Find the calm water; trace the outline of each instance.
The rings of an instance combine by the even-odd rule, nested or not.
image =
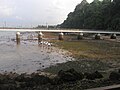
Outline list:
[[[23,73],[25,72],[30,73],[34,72],[39,69],[41,70],[45,68],[51,66],[49,65],[54,65],[58,63],[61,63],[73,60],[75,60],[67,54],[68,52],[61,49],[56,48],[52,46],[48,47],[47,45],[38,45],[38,42],[34,40],[26,40],[29,39],[36,38],[37,34],[35,33],[25,33],[21,35],[22,40],[20,45],[17,45],[15,39],[16,32],[0,32],[0,73],[7,71],[8,72],[12,71],[15,72],[19,73]],[[32,38],[31,36],[32,34]]]

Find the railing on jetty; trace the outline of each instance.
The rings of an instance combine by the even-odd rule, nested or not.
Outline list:
[[[10,31],[8,32],[12,31],[16,31],[17,32],[16,35],[16,39],[19,44],[20,42],[20,32],[38,32],[38,42],[42,41],[42,36],[43,36],[42,32],[54,32],[59,33],[58,39],[61,40],[63,40],[64,36],[63,38],[65,32],[66,33],[78,33],[78,37],[77,38],[78,40],[83,39],[84,33],[89,33],[96,34],[95,37],[95,39],[101,39],[101,35],[99,34],[111,34],[110,39],[116,39],[116,35],[120,34],[120,32],[106,31],[96,31],[84,30],[80,29],[82,30],[78,29],[72,29],[68,30],[67,28],[67,30],[63,30],[59,29],[58,31],[58,29],[54,30],[56,29],[51,30],[50,28],[50,30],[48,29],[44,30],[46,29],[0,29],[0,31]]]

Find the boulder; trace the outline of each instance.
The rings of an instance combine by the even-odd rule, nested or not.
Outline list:
[[[109,78],[111,80],[120,80],[120,73],[118,72],[111,72]]]
[[[99,72],[97,71],[92,74],[96,77],[94,78],[98,79],[103,78],[103,75]]]
[[[37,84],[45,84],[50,83],[50,78],[43,75],[35,74],[37,75],[35,75],[31,77],[31,81],[36,83]]]
[[[58,72],[58,76],[61,77],[59,78],[65,82],[74,81],[78,80],[82,80],[84,77],[82,73],[79,73],[73,69],[70,69],[66,71],[61,70]]]
[[[57,76],[51,79],[51,84],[53,85],[57,85],[65,83],[60,79],[61,78]]]
[[[0,90],[17,90],[17,87],[15,85],[9,84],[3,84],[5,85],[0,85]]]
[[[120,74],[120,69],[118,71]]]
[[[83,74],[86,76],[86,79],[93,80],[103,78],[103,75],[97,71],[93,72],[95,73],[87,73]]]
[[[15,76],[15,81],[24,82],[28,82],[32,79],[30,77],[26,77],[26,74],[22,74],[20,75],[16,77]]]

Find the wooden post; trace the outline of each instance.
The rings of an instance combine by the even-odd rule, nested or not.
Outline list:
[[[83,33],[79,33],[77,38],[78,40],[83,39]]]
[[[17,32],[16,35],[16,40],[17,44],[20,44],[20,32]]]
[[[101,35],[100,34],[96,34],[95,37],[95,39],[100,40],[101,39]]]
[[[42,41],[43,37],[43,36],[42,32],[39,32],[38,35],[38,43],[40,43]]]
[[[110,38],[111,39],[116,39],[116,34],[112,34]]]
[[[64,35],[61,31],[61,33],[59,33],[59,37],[58,38],[59,40],[63,40],[64,39]]]

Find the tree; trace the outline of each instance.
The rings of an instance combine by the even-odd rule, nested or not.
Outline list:
[[[102,0],[104,1],[95,0],[91,3],[90,4],[85,0],[84,0],[79,4],[77,5],[74,11],[75,12],[70,12],[68,15],[67,19],[65,20],[64,21],[60,26],[62,28],[76,28],[93,29],[98,29],[109,30],[107,29],[112,30],[120,30],[120,10],[119,12],[120,8],[120,0]]]

